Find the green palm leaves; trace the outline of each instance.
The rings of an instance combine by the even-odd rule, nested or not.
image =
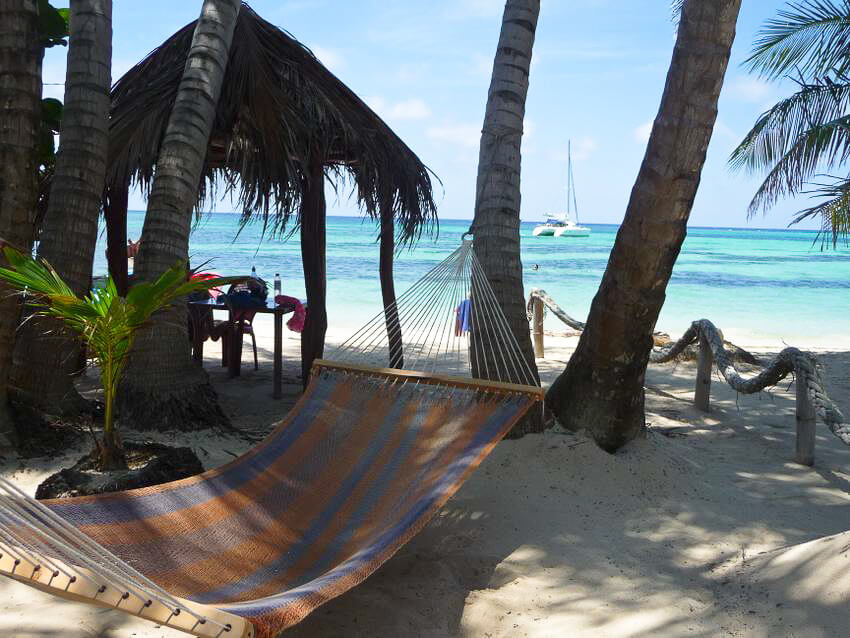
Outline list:
[[[805,192],[820,199],[819,203],[798,213],[791,224],[810,218],[820,218],[822,232],[836,244],[841,236],[846,237],[850,221],[850,177],[822,175],[831,169],[842,166],[850,155],[850,10],[850,0],[803,0],[790,3],[762,28],[751,55],[744,63],[754,72],[773,81],[793,71],[799,88],[792,96],[781,101],[761,115],[752,129],[732,154],[730,164],[733,169],[767,173],[751,202],[749,211],[751,215],[760,209],[766,211],[782,198]],[[817,178],[827,183],[812,183]]]
[[[186,264],[177,264],[161,275],[156,281],[136,284],[130,288],[126,298],[119,296],[112,278],[108,279],[105,287],[96,289],[82,298],[78,297],[47,262],[26,255],[6,245],[3,252],[8,265],[0,268],[0,279],[26,293],[26,303],[40,315],[58,318],[81,337],[99,366],[104,392],[105,407],[104,442],[100,452],[105,465],[110,465],[109,455],[119,450],[114,432],[113,406],[118,386],[132,348],[136,332],[158,311],[192,293],[239,281],[243,278],[220,278],[200,280],[187,280]]]

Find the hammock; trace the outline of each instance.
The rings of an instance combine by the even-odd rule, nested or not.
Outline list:
[[[194,477],[153,487],[95,496],[38,502],[0,477],[0,573],[53,594],[122,611],[199,636],[268,638],[297,623],[318,606],[361,582],[418,532],[521,417],[543,398],[537,385],[507,382],[516,371],[526,370],[516,381],[535,380],[497,306],[468,241],[377,318],[334,353],[345,362],[315,361],[306,391],[288,415],[261,444],[229,464]],[[464,362],[498,380],[454,376],[363,365],[382,356],[410,361],[438,359],[433,368]],[[383,336],[377,335],[373,323],[381,324]],[[500,350],[488,351],[480,339]],[[396,336],[408,334],[400,347]]]

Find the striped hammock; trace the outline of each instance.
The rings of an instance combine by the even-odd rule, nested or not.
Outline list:
[[[315,364],[306,391],[288,415],[260,445],[227,465],[192,478],[153,487],[88,497],[38,502],[27,497],[10,483],[0,478],[0,573],[55,594],[124,611],[199,636],[270,637],[295,624],[320,605],[363,581],[426,524],[495,445],[543,396],[537,386],[319,360]],[[448,316],[456,338],[473,339],[459,326],[455,296]],[[472,302],[469,333],[475,330],[476,304]],[[469,249],[452,259],[475,261]],[[398,330],[407,326],[402,312]],[[476,348],[467,343],[467,357]]]

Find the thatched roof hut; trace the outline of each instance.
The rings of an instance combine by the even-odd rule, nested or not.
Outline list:
[[[243,4],[238,17],[223,87],[208,148],[198,204],[221,188],[233,194],[241,208],[243,222],[260,218],[266,230],[276,235],[301,225],[306,282],[313,318],[317,319],[318,304],[324,306],[324,195],[317,182],[325,175],[338,179],[349,178],[362,210],[382,223],[382,289],[392,291],[391,268],[394,236],[405,244],[436,228],[437,219],[429,170],[398,136],[364,102],[319,62],[309,49]],[[183,72],[195,25],[194,21],[178,31],[121,78],[113,87],[107,189],[110,265],[120,269],[126,242],[126,190],[133,183],[150,188],[160,147]],[[319,274],[322,281],[310,281]]]

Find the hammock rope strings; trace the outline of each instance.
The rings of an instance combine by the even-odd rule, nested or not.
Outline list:
[[[12,483],[0,476],[0,551],[16,559],[24,559],[36,566],[35,572],[43,566],[51,570],[53,579],[62,573],[72,584],[78,577],[90,579],[92,585],[100,588],[109,585],[139,599],[143,608],[155,601],[172,610],[175,615],[185,613],[195,618],[198,625],[209,623],[218,627],[222,633],[229,632],[230,627],[198,614],[183,605],[167,592],[119,558],[78,530],[41,503],[29,497]],[[79,571],[72,574],[50,558],[89,569],[101,582],[95,581]]]
[[[381,367],[389,365],[392,344],[402,341],[405,368],[427,372],[447,371],[454,376],[477,376],[496,381],[534,386],[539,384],[502,311],[487,277],[474,252],[472,241],[464,241],[461,246],[399,296],[393,304],[375,315],[361,328],[328,355],[328,359],[339,362]],[[385,321],[389,313],[398,317],[398,323]]]

